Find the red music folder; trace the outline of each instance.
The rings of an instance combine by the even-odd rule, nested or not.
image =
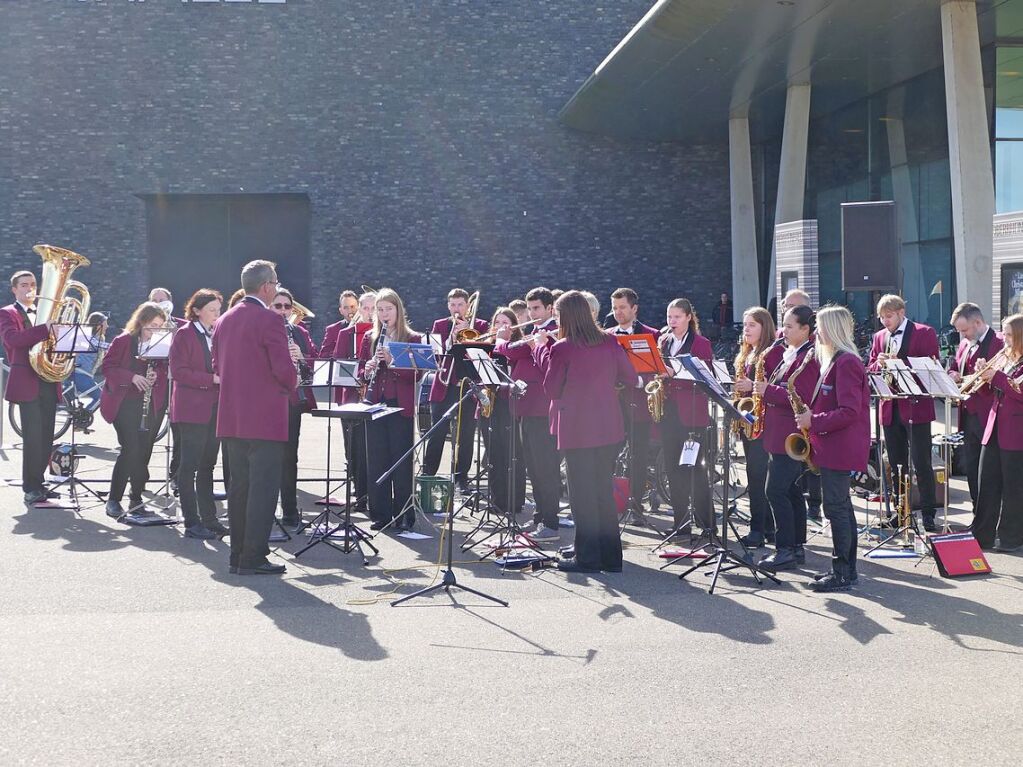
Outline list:
[[[960,533],[936,534],[927,536],[940,572],[943,577],[951,578],[992,573],[991,568],[972,533]]]

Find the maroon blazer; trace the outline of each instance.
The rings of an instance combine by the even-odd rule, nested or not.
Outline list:
[[[642,387],[633,386],[622,390],[620,400],[625,412],[634,414],[636,421],[652,423],[652,419],[647,406],[647,396]],[[630,332],[634,334],[649,334],[653,336],[656,342],[660,335],[660,330],[644,325],[636,320]],[[609,335],[616,336],[618,325],[607,330]],[[643,374],[644,383],[651,381],[654,376]],[[627,360],[630,355],[626,354]]]
[[[997,436],[998,447],[1003,450],[1023,451],[1023,395],[1010,384],[1009,376],[1000,370],[995,373],[990,385],[994,390],[994,400],[987,421],[982,444],[987,445],[990,441],[996,424],[998,425]],[[1013,378],[1019,378],[1023,370],[1023,366],[1017,364],[1012,371]],[[1019,499],[1013,501],[1018,503]]]
[[[246,297],[220,318],[213,334],[213,365],[221,381],[217,422],[217,437],[287,442],[288,438],[289,398],[297,383],[297,373],[289,352],[284,319],[252,297]]]
[[[441,368],[433,380],[429,397],[429,402],[439,402],[444,400],[448,387],[442,383],[442,378],[446,377],[454,361],[450,355],[446,355],[443,359]],[[430,333],[439,335],[445,345],[445,351],[447,351],[447,344],[453,325],[452,321],[450,317],[435,320]],[[481,319],[476,319],[473,324],[473,328],[483,335],[489,328],[488,323]],[[457,385],[461,376],[452,373],[449,385]]]
[[[937,334],[930,326],[909,321],[897,356],[905,361],[910,357],[924,357],[937,358],[939,353]],[[923,423],[935,420],[935,408],[933,399],[912,397],[898,400],[899,413],[903,423]],[[869,371],[876,372],[882,368],[877,362],[878,357],[887,347],[890,333],[883,328],[874,335],[868,365]],[[892,400],[886,400],[881,403],[881,418],[884,426],[892,423]]]
[[[809,404],[813,413],[809,431],[813,450],[813,460],[818,466],[838,471],[866,471],[870,446],[870,423],[869,390],[865,368],[859,357],[851,353],[842,353],[835,358],[823,379],[817,382]]]
[[[680,381],[668,378],[665,391],[668,403],[674,403],[681,425],[691,428],[704,428],[710,425],[708,398],[693,381]],[[701,359],[709,366],[713,364],[713,349],[710,341],[701,335],[690,332],[681,350],[680,354],[690,354]],[[673,335],[668,332],[659,337],[659,347],[665,360],[669,357]]]
[[[417,404],[417,392],[415,371],[410,369],[393,369],[389,367],[381,367],[374,379],[372,389],[366,392],[366,401],[372,403],[380,403],[385,388],[393,386],[398,404],[402,409],[401,415],[407,418],[413,418]],[[360,375],[364,376],[365,364],[373,355],[373,342],[372,331],[364,335],[358,358],[361,362],[359,369]],[[409,338],[409,343],[422,343],[422,335],[414,332]]]
[[[1001,335],[995,332],[993,328],[989,328],[985,338],[974,353],[970,354],[970,342],[965,339],[961,341],[956,353],[955,360],[956,369],[964,377],[973,373],[976,368],[976,362],[980,359],[989,360],[997,354],[1004,346],[1004,341]],[[994,393],[990,385],[984,385],[961,404],[959,410],[960,428],[963,427],[963,413],[969,413],[977,417],[981,423],[986,424],[994,401]]]
[[[765,410],[765,422],[761,440],[768,453],[778,455],[785,454],[785,441],[788,436],[798,430],[788,395],[787,384],[795,370],[799,368],[806,356],[813,348],[812,342],[807,342],[788,366],[779,358],[767,379],[769,383],[764,396]],[[813,358],[799,375],[795,383],[796,391],[808,408],[819,378],[820,369],[817,361]]]
[[[0,309],[0,337],[10,369],[5,395],[7,401],[17,403],[34,401],[38,395],[40,385],[47,385],[35,372],[29,361],[29,352],[32,346],[48,338],[50,331],[46,325],[32,326],[16,302]],[[60,384],[53,384],[58,389],[58,402],[60,399]]]
[[[213,416],[219,397],[219,385],[214,382],[212,353],[202,333],[192,323],[179,328],[175,333],[169,357],[170,374],[173,381],[170,410],[171,423],[208,424]]]
[[[605,337],[600,345],[583,347],[565,338],[556,342],[545,357],[546,367],[543,384],[545,392],[554,402],[557,409],[556,428],[557,446],[559,450],[589,448],[620,443],[624,438],[624,426],[616,386],[635,386],[637,375],[621,346],[612,337]]]
[[[323,341],[316,355],[320,359],[329,358],[333,355],[339,333],[348,326],[347,320],[341,320],[326,327]],[[353,357],[347,357],[348,360]]]
[[[543,387],[543,372],[534,359],[532,350],[528,342],[510,342],[499,339],[495,345],[495,353],[502,355],[509,360],[511,378],[525,382],[528,386],[523,397],[512,400],[511,410],[514,417],[549,417],[551,410],[551,401]]]
[[[102,361],[102,369],[105,379],[101,394],[100,409],[102,417],[109,423],[113,423],[124,399],[143,399],[144,395],[132,383],[133,376],[137,374],[145,376],[148,364],[145,360],[138,359],[138,338],[126,332],[114,338]],[[156,378],[152,391],[151,410],[156,413],[162,412],[167,404],[167,361],[162,360],[154,363]]]

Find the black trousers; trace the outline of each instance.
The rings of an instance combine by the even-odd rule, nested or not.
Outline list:
[[[908,470],[910,443],[910,434],[912,438],[912,463],[917,476],[923,515],[933,515],[936,508],[936,489],[931,458],[931,422],[912,424],[902,422],[897,405],[893,410],[892,424],[883,427],[889,460],[894,468],[900,466]]]
[[[509,509],[515,514],[521,511],[524,503],[526,476],[525,463],[522,444],[516,423],[511,414],[508,400],[498,399],[492,412],[490,418],[481,420],[479,425],[486,445],[488,459],[490,463],[489,486],[492,501],[497,508],[506,513]],[[513,481],[509,484],[511,468],[511,448],[515,451],[516,472]],[[509,440],[515,443],[511,446]]]
[[[768,500],[767,491],[769,456],[764,447],[761,439],[749,439],[743,434],[742,439],[746,461],[746,468],[751,517],[750,528],[751,532],[762,537],[773,534],[775,530],[775,523]]]
[[[997,536],[1003,546],[1011,547],[1023,543],[1023,451],[1002,450],[997,444],[997,422],[995,432],[981,451],[978,495],[971,530],[980,545],[986,548],[992,547]]]
[[[231,465],[231,482],[228,499],[228,511],[231,534],[230,539],[231,544],[230,565],[245,568],[256,567],[263,563],[269,553],[268,539],[273,525],[285,446],[284,441],[252,440],[225,437],[224,442],[227,448]]]
[[[181,458],[177,476],[179,488],[179,498],[186,528],[201,522],[205,524],[216,522],[217,511],[214,499],[213,476],[221,443],[216,435],[216,408],[211,419],[207,424],[178,423],[176,444],[180,441]]]
[[[163,412],[151,410],[147,422],[148,428],[144,431],[140,429],[142,421],[142,400],[137,398],[126,398],[122,402],[113,424],[117,435],[120,450],[113,469],[109,497],[111,501],[121,501],[126,487],[130,484],[129,502],[134,506],[142,502],[142,494],[149,479],[149,466],[157,429],[163,417]]]
[[[834,573],[844,578],[850,578],[856,573],[857,529],[853,506],[850,495],[851,479],[848,471],[840,471],[822,468],[821,475],[824,514],[831,524],[833,545],[832,560],[832,568]]]
[[[171,423],[170,427],[172,439],[172,452],[169,467],[170,476],[177,477],[181,463],[181,439],[178,424]]]
[[[534,521],[541,522],[548,528],[558,529],[561,492],[561,455],[558,451],[556,439],[550,432],[550,424],[547,416],[523,416],[519,421],[522,439],[525,469],[531,481],[535,506]]]
[[[822,502],[822,493],[820,475],[809,471],[804,471],[800,483],[801,489],[806,493],[808,501],[808,512],[814,516],[819,518]]]
[[[28,402],[18,403],[23,439],[22,489],[25,493],[44,489],[44,476],[53,448],[57,399],[56,385],[40,381],[38,397]]]
[[[288,441],[285,445],[282,463],[279,495],[282,512],[282,522],[298,524],[301,520],[297,505],[298,450],[301,426],[301,418],[305,410],[302,406],[289,405],[289,434]]]
[[[569,482],[570,502],[575,523],[575,552],[577,563],[586,568],[608,570],[619,570],[622,566],[622,550],[618,527],[618,517],[613,492],[613,472],[620,446],[612,444],[599,447],[572,449],[565,450]]]
[[[357,507],[361,509],[367,508],[368,501],[367,496],[368,490],[366,456],[366,431],[365,424],[356,424],[352,429],[350,435],[347,429],[343,429],[343,439],[346,457],[346,471],[352,472],[354,499]]]
[[[771,454],[770,458],[766,492],[776,525],[776,545],[779,550],[805,544],[806,540],[806,504],[799,481],[805,469],[805,463],[791,459],[785,454]]]
[[[660,426],[665,467],[667,473],[675,526],[679,526],[685,522],[691,498],[693,509],[693,519],[702,530],[714,526],[714,513],[712,509],[706,450],[707,433],[705,429],[694,429],[680,423],[675,406],[666,407]],[[683,444],[688,438],[702,443],[696,466],[679,466]]]
[[[369,491],[369,516],[375,522],[388,522],[395,518],[408,503],[411,497],[413,488],[413,464],[410,456],[384,483],[378,485],[377,480],[404,454],[413,446],[414,420],[401,414],[394,414],[366,424]],[[414,512],[410,507],[405,521],[414,521]],[[386,402],[390,406],[397,406],[397,402]]]
[[[651,449],[650,445],[651,423],[636,417],[636,411],[639,406],[624,402],[622,409],[626,438],[629,449],[629,462],[628,471],[631,499],[638,504],[642,502],[646,489]]]
[[[461,413],[461,428],[458,437],[458,453],[456,462],[455,479],[457,483],[467,482],[473,459],[474,445],[477,425],[475,415],[476,401],[472,396],[463,402]],[[434,432],[427,444],[423,465],[423,472],[429,476],[436,476],[440,467],[445,443],[449,432],[454,436],[456,424],[459,422],[457,409],[446,429],[439,429]],[[443,401],[430,404],[432,422],[437,423],[441,417],[459,398],[459,387],[452,382]]]
[[[964,441],[961,450],[961,455],[966,471],[971,500],[976,504],[979,484],[980,460],[983,434],[986,426],[986,422],[982,423],[977,415],[963,411],[961,424],[964,435]]]

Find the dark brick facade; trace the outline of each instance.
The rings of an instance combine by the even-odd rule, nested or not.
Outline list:
[[[557,112],[610,49],[648,9],[650,0],[552,0],[415,2],[408,0],[288,0],[283,4],[108,0],[4,0],[0,5],[0,273],[38,264],[29,247],[39,240],[74,248],[94,260],[79,276],[94,291],[96,308],[113,309],[121,322],[149,287],[145,210],[140,193],[306,192],[311,200],[312,290],[299,298],[325,319],[333,320],[336,294],[343,287],[391,285],[404,296],[417,329],[444,313],[444,294],[453,285],[482,289],[485,311],[537,284],[593,290],[608,310],[608,293],[619,284],[633,286],[642,294],[644,319],[657,324],[668,299],[685,294],[705,311],[730,283],[727,147],[630,144],[572,132],[557,122]]]

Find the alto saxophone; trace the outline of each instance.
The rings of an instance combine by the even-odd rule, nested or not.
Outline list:
[[[801,429],[787,436],[784,444],[786,454],[793,460],[805,462],[809,470],[816,475],[821,472],[812,459],[812,448],[808,429]],[[789,402],[795,416],[798,416],[807,411],[807,407],[795,388],[795,381],[815,356],[815,351],[811,348],[807,353],[802,362],[789,378],[786,384]]]
[[[644,390],[647,396],[647,407],[652,419],[655,423],[661,421],[663,417],[665,395],[663,378],[658,376],[644,386]]]
[[[753,348],[744,343],[741,351],[735,362],[735,376],[745,375],[746,363]],[[733,388],[732,399],[732,403],[734,407],[742,413],[741,406],[748,398],[744,398],[738,390]],[[743,423],[738,420],[733,420],[731,427],[734,434],[738,435],[741,429],[745,429]]]
[[[765,403],[762,395],[757,394],[754,388],[751,396],[739,398],[736,407],[744,415],[748,414],[752,415],[752,421],[746,421],[740,425],[748,439],[758,439],[762,435],[765,417]],[[754,383],[766,381],[766,372],[765,368],[767,352],[773,347],[769,347],[757,356],[754,374]]]

